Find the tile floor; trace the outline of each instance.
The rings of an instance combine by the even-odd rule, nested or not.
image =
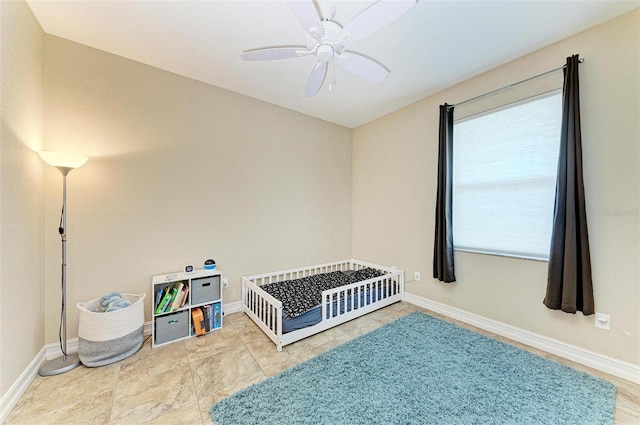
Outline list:
[[[234,392],[279,373],[285,369],[420,308],[407,303],[401,302],[288,346],[278,353],[273,344],[243,312],[226,316],[221,330],[203,337],[188,339],[151,350],[148,339],[138,353],[118,363],[93,369],[82,366],[64,374],[45,378],[37,376],[5,421],[6,425],[27,424],[211,424],[208,410],[214,402]],[[552,355],[491,335],[504,341],[608,380],[619,388],[616,403],[616,424],[640,424],[640,386],[556,357]]]

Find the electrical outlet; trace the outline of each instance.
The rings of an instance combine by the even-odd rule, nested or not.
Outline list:
[[[223,288],[227,288],[229,284],[228,278],[224,277],[222,279],[222,286]]]
[[[416,281],[420,281],[421,279],[421,273],[417,271],[415,271],[414,274],[414,280]]]
[[[610,320],[610,316],[609,314],[599,313],[596,312],[595,317],[595,327],[601,329],[605,330],[610,331],[611,322]]]

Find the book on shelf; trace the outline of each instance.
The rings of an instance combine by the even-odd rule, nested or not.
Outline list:
[[[167,288],[162,288],[156,292],[156,297],[154,305],[155,308],[157,308],[161,301],[163,296],[166,289]]]
[[[209,326],[211,329],[212,330],[214,329],[213,324],[214,326],[213,308],[213,305],[209,304],[207,307],[209,308]]]
[[[184,293],[183,291],[179,291],[175,299],[172,303],[171,308],[171,312],[173,312],[179,310],[181,307],[181,303]]]
[[[159,314],[163,312],[166,305],[170,298],[170,291],[171,287],[167,287],[163,289],[163,295],[160,302],[157,306],[155,312],[155,314]]]
[[[171,302],[175,297],[177,293],[175,287],[172,287],[167,295],[167,296],[162,305],[162,312],[165,313],[171,311]]]
[[[173,290],[174,290],[174,294],[170,303],[169,311],[173,312],[177,310],[180,306],[180,300],[184,284],[182,281],[175,284]]]
[[[187,285],[186,284],[183,290],[184,291],[184,295],[182,299],[180,307],[182,308],[188,302],[189,286]]]
[[[217,329],[221,327],[222,314],[221,303],[218,302],[213,305],[213,322],[212,329]]]
[[[201,307],[203,312],[203,318],[205,330],[206,332],[210,332],[211,331],[210,320],[210,312],[209,305],[205,305]]]

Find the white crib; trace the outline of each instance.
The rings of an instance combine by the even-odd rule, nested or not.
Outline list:
[[[404,271],[396,268],[378,265],[353,259],[243,277],[242,282],[242,298],[243,310],[277,346],[279,352],[283,346],[290,344],[394,303],[402,300],[404,295]],[[317,324],[283,334],[282,322],[283,318],[282,302],[261,289],[262,285],[296,279],[319,274],[338,271],[359,270],[367,267],[375,269],[383,273],[381,276],[328,290],[322,292],[321,319]]]

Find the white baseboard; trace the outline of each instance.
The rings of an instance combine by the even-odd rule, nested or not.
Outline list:
[[[536,348],[558,356],[632,382],[640,384],[640,366],[626,362],[559,341],[472,313],[425,298],[406,292],[404,301],[493,333]]]
[[[49,344],[44,346],[45,353],[45,357],[47,361],[62,356],[62,351],[60,347],[60,342]],[[67,354],[77,354],[78,350],[78,340],[79,339],[76,338],[67,340],[67,345],[66,350]]]
[[[239,301],[237,302],[225,304],[223,306],[223,314],[226,315],[235,313],[242,312],[242,303],[243,302]]]
[[[18,402],[38,373],[43,364],[46,362],[46,350],[44,346],[33,360],[9,389],[0,400],[0,424],[4,422],[4,421]]]

